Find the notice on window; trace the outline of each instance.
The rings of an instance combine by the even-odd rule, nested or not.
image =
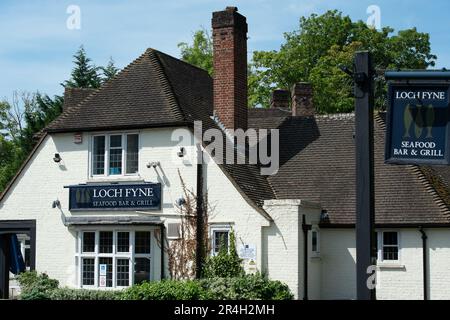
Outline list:
[[[106,276],[107,270],[107,265],[105,264],[100,264],[99,266],[100,272],[100,276]]]
[[[99,287],[106,287],[106,276],[102,275],[99,278]]]

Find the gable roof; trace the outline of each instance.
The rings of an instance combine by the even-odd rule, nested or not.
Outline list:
[[[201,120],[203,132],[210,128],[220,129],[219,125],[212,119],[213,111],[213,88],[212,79],[207,72],[201,69],[153,49],[148,49],[145,53],[125,68],[111,80],[76,105],[72,104],[66,105],[62,114],[45,128],[46,133],[106,130],[176,126],[192,126],[194,120]],[[218,165],[245,198],[251,204],[267,218],[271,218],[261,209],[264,200],[275,198],[267,180],[259,174],[259,166],[247,164],[241,165],[229,165],[224,163]],[[9,189],[9,185],[0,196],[0,201]],[[15,181],[16,175],[10,185]]]

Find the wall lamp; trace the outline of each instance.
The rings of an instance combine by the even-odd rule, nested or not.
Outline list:
[[[157,168],[155,167],[160,166],[160,162],[158,161],[153,161],[146,164],[147,168],[152,168],[150,167]]]
[[[185,155],[186,151],[184,147],[180,147],[179,151],[177,153],[178,157],[183,157]]]
[[[322,210],[320,216],[320,221],[326,221],[330,218],[329,217],[327,210]]]
[[[59,153],[55,153],[53,160],[55,163],[60,163],[62,159]]]
[[[54,202],[53,200],[52,207],[52,208],[56,208],[56,207],[60,208],[61,205],[59,200],[55,200]]]
[[[176,203],[176,205],[180,207],[186,203],[186,199],[185,201],[184,197],[181,197],[177,199],[175,203]]]

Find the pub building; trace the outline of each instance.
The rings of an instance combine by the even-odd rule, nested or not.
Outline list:
[[[14,295],[14,277],[5,270],[12,252],[22,251],[27,269],[44,272],[67,287],[109,290],[127,287],[146,280],[155,281],[169,277],[167,256],[161,236],[169,242],[179,238],[180,213],[178,207],[185,202],[180,176],[188,189],[207,200],[211,208],[208,226],[212,256],[229,243],[231,230],[235,231],[237,248],[247,272],[259,272],[288,284],[297,299],[356,299],[355,234],[355,175],[354,114],[319,115],[315,113],[311,84],[299,83],[289,90],[274,90],[267,108],[247,108],[247,19],[231,6],[212,15],[214,58],[214,78],[210,77],[207,72],[154,49],[149,49],[98,90],[66,88],[63,113],[46,127],[32,153],[0,197],[0,268],[2,297],[7,296],[3,286],[8,281]],[[377,299],[449,299],[450,231],[450,170],[446,167],[389,165],[384,162],[385,116],[382,112],[375,115],[375,219],[377,235]],[[279,169],[273,174],[263,175],[259,164],[231,164],[214,161],[204,142],[199,143],[194,134],[194,121],[202,121],[203,130],[214,128],[226,134],[230,129],[279,129]],[[184,140],[174,133],[184,128]]]

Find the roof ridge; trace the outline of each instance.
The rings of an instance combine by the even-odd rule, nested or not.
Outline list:
[[[152,53],[149,57],[150,61],[154,65],[157,72],[158,77],[161,81],[161,85],[167,95],[164,95],[175,114],[180,114],[183,119],[186,120],[186,117],[172,86],[168,78],[167,74],[160,58],[158,55],[158,51],[150,48],[146,50]]]
[[[430,181],[431,176],[430,171],[423,167],[416,165],[407,165],[407,169],[408,168],[415,174],[419,181],[424,187],[427,192],[429,193],[433,200],[440,209],[442,214],[446,216],[450,217],[450,208],[448,204],[443,200],[442,196],[436,189],[434,185]],[[383,121],[380,115],[379,110],[375,115],[375,120],[380,127],[384,130],[386,130],[386,125]],[[441,184],[443,182],[439,181],[437,182]]]
[[[132,66],[133,68],[137,63],[142,61],[146,56],[149,52],[150,49],[147,49],[146,51],[133,61],[121,70],[111,79],[102,85],[89,95],[83,100],[76,105],[71,108],[68,108],[61,113],[58,117],[46,126],[45,131],[49,128],[54,124],[59,122],[62,119],[66,119],[67,117],[72,115],[75,111],[79,111],[82,106],[89,101],[94,97],[102,90],[110,86],[118,79],[119,75],[127,74]]]

